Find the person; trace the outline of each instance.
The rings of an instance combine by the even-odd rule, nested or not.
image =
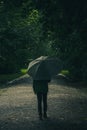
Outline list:
[[[50,80],[33,80],[33,88],[34,92],[37,96],[38,109],[39,119],[41,120],[44,118],[42,117],[47,118],[47,100],[48,86],[48,82],[49,84]]]

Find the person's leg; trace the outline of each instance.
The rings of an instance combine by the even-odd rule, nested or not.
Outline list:
[[[47,118],[47,93],[43,93],[43,105],[44,117]]]
[[[42,94],[41,93],[37,93],[37,97],[38,107],[38,111],[40,119],[42,118]]]

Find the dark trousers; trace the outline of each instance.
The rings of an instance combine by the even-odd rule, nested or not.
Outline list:
[[[42,115],[42,109],[45,115],[47,111],[47,93],[37,93],[37,97],[38,105],[38,111],[39,115],[43,116]]]

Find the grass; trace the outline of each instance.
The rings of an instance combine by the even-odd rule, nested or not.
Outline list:
[[[21,76],[23,74],[19,73],[15,73],[17,74],[4,74],[0,75],[0,83],[2,84],[12,80],[16,78]]]
[[[66,76],[69,76],[70,74],[71,73],[67,70],[62,70],[61,73],[62,74]]]
[[[7,82],[15,79],[27,73],[27,69],[22,69],[18,72],[20,73],[10,74],[1,74],[0,77],[0,86],[3,84],[7,83]]]
[[[27,69],[22,69],[20,70],[22,74],[26,74],[27,73]]]

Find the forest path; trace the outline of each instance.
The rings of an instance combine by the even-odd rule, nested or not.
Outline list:
[[[78,87],[76,88],[72,86],[67,86],[67,83],[62,80],[60,82],[60,79],[53,80],[49,85],[48,102],[48,114],[49,118],[45,120],[41,121],[38,119],[37,110],[37,104],[36,95],[34,95],[32,87],[32,79],[27,76],[29,75],[25,75],[25,76],[15,80],[9,83],[7,88],[4,88],[4,92],[0,95],[0,130],[45,130],[81,130],[87,130],[87,89],[83,87],[84,88]]]

